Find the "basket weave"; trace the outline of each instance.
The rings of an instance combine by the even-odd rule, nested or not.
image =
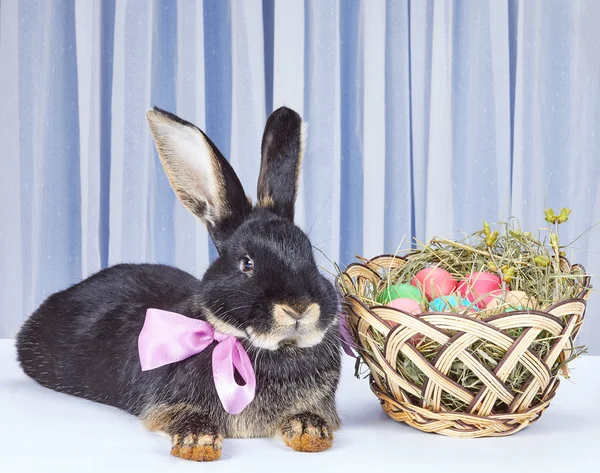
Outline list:
[[[367,285],[379,284],[382,270],[398,270],[406,261],[403,257],[386,255],[349,266],[339,279],[347,325],[361,357],[369,367],[371,389],[380,400],[384,411],[394,420],[404,422],[420,430],[456,437],[506,436],[517,432],[537,420],[548,406],[559,384],[557,373],[552,373],[552,368],[569,357],[574,347],[573,343],[584,319],[586,303],[589,293],[589,277],[586,277],[579,297],[558,302],[543,311],[534,310],[507,312],[481,320],[454,313],[428,313],[411,315],[390,307],[365,305],[357,295],[364,294]],[[466,349],[478,340],[487,340],[506,353],[493,372]],[[449,378],[447,373],[457,358],[482,381],[482,387],[476,395]],[[395,368],[399,353],[414,363],[426,376],[423,386],[418,387]],[[441,345],[435,357],[430,363],[409,341],[415,335],[425,336]],[[531,373],[521,392],[514,392],[504,383],[517,364],[521,363]],[[543,329],[556,337],[547,355],[541,360],[529,347]],[[465,412],[450,412],[441,403],[441,395],[444,391],[469,405]],[[508,406],[507,412],[494,413],[493,406],[498,399]],[[374,332],[378,332],[386,339],[383,348],[373,341]],[[510,337],[504,330],[524,328],[519,338]],[[384,320],[398,322],[393,330]],[[576,269],[564,261],[567,268]]]

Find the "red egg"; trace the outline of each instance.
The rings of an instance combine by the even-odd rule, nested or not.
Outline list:
[[[493,292],[499,290],[501,287],[501,280],[499,276],[495,274],[487,272],[475,272],[468,275],[462,283],[457,287],[460,294],[471,302],[477,301],[478,308],[484,308],[494,297]]]
[[[418,334],[414,336],[407,340],[407,343],[411,344],[414,346],[418,346],[425,338],[425,336],[421,334]]]
[[[410,314],[421,314],[421,307],[419,303],[413,299],[407,298],[398,298],[393,300],[389,303],[385,305],[394,308]],[[415,345],[421,341],[425,336],[418,334],[409,339],[407,342]],[[392,328],[396,327],[399,324],[397,322],[386,320],[386,323]]]
[[[412,285],[420,289],[425,295],[428,300],[431,300],[440,297],[449,295],[456,290],[457,282],[452,274],[441,268],[433,267],[423,269],[416,273],[411,282]]]

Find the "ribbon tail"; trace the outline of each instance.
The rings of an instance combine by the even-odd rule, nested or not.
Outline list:
[[[254,399],[256,384],[255,374],[248,356],[243,347],[238,340],[233,337],[228,337],[217,344],[213,351],[213,376],[217,393],[226,412],[235,415],[241,413],[250,403]],[[234,375],[236,369],[245,384],[239,385],[236,381]]]
[[[340,334],[342,347],[345,353],[351,357],[356,358],[356,355],[353,350],[354,344],[351,337],[347,326],[346,317],[344,313],[342,313],[340,319]]]

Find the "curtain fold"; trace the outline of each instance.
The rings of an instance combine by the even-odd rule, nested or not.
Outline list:
[[[200,277],[216,253],[204,227],[178,202],[167,181],[150,136],[145,115],[152,104],[173,112],[203,128],[234,166],[248,194],[255,199],[262,132],[268,113],[284,104],[298,111],[308,124],[308,137],[296,213],[297,223],[309,233],[324,271],[333,271],[332,261],[348,264],[358,254],[367,256],[396,251],[402,241],[426,240],[435,234],[457,237],[480,228],[483,219],[492,222],[516,216],[527,229],[542,227],[544,207],[573,207],[572,219],[561,230],[563,242],[572,241],[600,219],[600,132],[600,36],[595,19],[600,17],[600,3],[591,1],[347,0],[150,0],[3,0],[0,4],[0,159],[0,337],[10,337],[43,299],[106,266],[122,262],[156,262],[173,264]],[[600,268],[600,225],[578,239],[571,260],[583,263],[592,274]],[[600,321],[594,316],[600,305],[593,296],[581,341],[600,354]]]

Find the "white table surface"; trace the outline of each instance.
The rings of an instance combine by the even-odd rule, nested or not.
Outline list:
[[[370,391],[366,379],[360,380],[353,377],[353,361],[347,357],[338,396],[338,404],[344,427],[337,432],[333,450],[316,454],[294,452],[277,439],[225,440],[222,459],[213,463],[200,464],[175,458],[169,454],[170,444],[168,439],[144,430],[136,418],[117,409],[59,393],[41,387],[22,373],[17,365],[12,341],[0,340],[0,473],[33,472],[164,472],[176,471],[245,472],[332,472],[391,473],[412,471],[449,473],[454,472],[528,471],[538,473],[553,471],[600,472],[600,357],[585,357],[574,362],[571,381],[563,381],[552,405],[537,423],[510,437],[479,439],[456,439],[420,432],[390,419],[382,412],[378,401]]]

